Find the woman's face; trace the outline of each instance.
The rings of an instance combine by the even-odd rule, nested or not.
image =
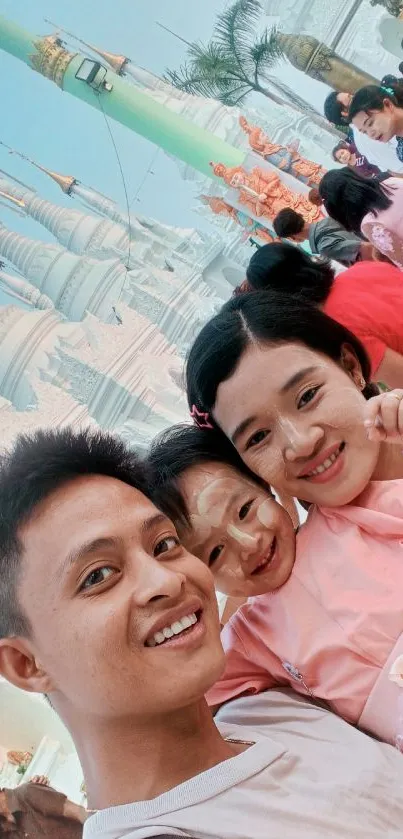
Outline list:
[[[180,536],[184,546],[209,566],[214,576],[216,588],[223,593],[235,597],[249,597],[276,590],[285,583],[291,573],[295,558],[295,535],[293,525],[287,512],[273,498],[270,493],[229,465],[212,462],[189,468],[180,478],[179,488],[184,497],[190,515],[191,527],[181,531]]]
[[[343,351],[343,363],[350,373],[324,355],[297,343],[280,345],[250,345],[244,353],[233,375],[219,385],[214,412],[215,420],[236,447],[242,458],[252,471],[284,493],[321,506],[339,506],[349,503],[363,491],[373,474],[377,464],[380,445],[369,441],[364,426],[365,400],[361,392],[363,382],[360,367],[353,353],[346,347]]]
[[[396,106],[388,99],[384,99],[384,109],[380,111],[371,110],[367,112],[363,111],[359,112],[352,120],[353,124],[360,132],[365,134],[372,139],[382,142],[387,142],[393,138],[396,134],[397,129],[396,122]]]

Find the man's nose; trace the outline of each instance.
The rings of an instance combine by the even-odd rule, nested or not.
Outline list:
[[[152,557],[146,556],[136,563],[136,567],[133,571],[134,584],[132,592],[134,600],[138,606],[145,606],[154,600],[164,597],[174,599],[179,596],[186,583],[186,575],[178,569],[174,561],[166,562]]]

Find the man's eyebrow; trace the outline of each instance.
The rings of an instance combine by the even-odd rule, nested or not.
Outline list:
[[[58,569],[57,574],[64,573],[85,557],[103,550],[116,547],[120,540],[119,538],[105,537],[98,537],[100,538],[90,539],[68,553],[62,564],[62,567]],[[172,522],[162,513],[157,512],[143,521],[140,526],[140,535],[144,535],[151,531],[154,527],[160,524],[166,524],[172,526]]]
[[[91,539],[69,552],[63,562],[62,567],[57,573],[64,573],[67,571],[84,557],[98,552],[104,549],[114,547],[116,544],[116,540],[109,537],[99,537],[101,538]]]
[[[157,512],[142,522],[140,529],[142,535],[149,533],[156,525],[163,524],[174,526],[173,525],[172,521],[165,515],[163,513]]]

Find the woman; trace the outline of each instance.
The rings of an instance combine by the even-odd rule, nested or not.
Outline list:
[[[349,113],[349,120],[360,132],[377,141],[386,143],[395,137],[397,142],[396,149],[397,160],[403,161],[403,81],[396,79],[392,84],[378,86],[374,85],[366,86],[357,91],[350,104]]]
[[[321,182],[319,190],[329,216],[343,225],[346,229],[364,237],[373,244],[376,249],[390,259],[399,269],[403,271],[403,181],[399,178],[386,178],[380,183],[375,179],[363,178],[348,168],[332,170],[325,175]]]
[[[363,701],[361,671],[365,670],[367,685],[378,679],[380,646],[385,646],[386,659],[390,650],[385,633],[379,645],[380,613],[386,607],[384,618],[389,621],[389,601],[376,582],[381,565],[378,545],[368,540],[362,562],[357,561],[357,551],[351,556],[345,551],[337,550],[337,560],[330,552],[322,553],[319,564],[311,523],[299,532],[295,553],[295,537],[291,521],[285,511],[274,499],[268,486],[251,474],[233,447],[219,431],[179,424],[169,429],[153,442],[148,461],[153,501],[175,522],[182,544],[211,568],[217,590],[230,596],[227,606],[232,612],[241,607],[225,628],[222,637],[226,655],[226,673],[209,695],[210,704],[216,706],[246,692],[256,692],[287,683],[300,691],[328,701],[333,709],[352,722],[361,723],[360,706]],[[364,655],[357,659],[354,647],[354,635],[345,619],[346,601],[350,596],[350,586],[365,593],[363,611],[359,616],[361,639],[364,633],[369,601],[377,612],[377,626],[369,637],[372,644],[377,642],[378,662]],[[392,706],[398,692],[392,685],[392,703],[385,702],[371,728],[373,733],[381,736],[397,709]],[[400,569],[400,543],[393,559]],[[356,622],[358,615],[353,610],[351,620]],[[333,576],[334,584],[330,588],[328,582]],[[311,530],[307,541],[305,530]],[[337,669],[332,663],[337,657]]]
[[[403,387],[403,281],[401,273],[396,267],[382,262],[360,262],[337,275],[327,261],[311,257],[303,251],[288,243],[274,243],[260,248],[252,257],[247,270],[247,280],[250,288],[256,290],[270,289],[302,297],[345,326],[361,340],[370,358],[372,379],[385,383],[390,388]]]
[[[401,435],[403,428],[402,392],[365,401],[374,390],[368,385],[369,365],[364,349],[353,334],[304,301],[264,292],[235,298],[202,330],[190,353],[187,369],[188,397],[194,419],[202,425],[208,450],[210,433],[224,433],[249,469],[283,492],[305,499],[313,507],[298,537],[296,562],[288,579],[271,593],[269,602],[249,604],[227,631],[228,667],[225,678],[211,697],[212,705],[249,690],[261,690],[275,682],[289,683],[330,703],[337,712],[391,742],[400,735],[398,705],[400,689],[389,684],[389,673],[403,653],[403,616],[401,605],[403,518],[403,458]],[[232,486],[214,487],[216,465],[211,457],[207,475],[200,476],[200,469],[184,470],[176,489],[183,493],[194,533],[191,548],[212,565],[226,563],[221,552],[227,544],[228,505],[232,503]],[[239,545],[251,562],[266,558],[265,542],[250,546],[251,537],[259,537],[255,528],[257,489],[244,499],[240,492],[231,514],[239,516],[232,524],[241,532],[245,528],[245,544]],[[160,455],[160,468],[166,483],[169,470]],[[401,444],[396,446],[384,440],[386,433]],[[228,445],[222,449],[223,462]],[[208,489],[211,503],[204,497]],[[173,486],[166,486],[168,496]]]
[[[364,156],[360,154],[354,142],[340,141],[335,147],[332,152],[332,156],[335,162],[343,165],[344,166],[348,166],[362,176],[371,178],[381,174],[380,169],[376,166],[370,163]]]

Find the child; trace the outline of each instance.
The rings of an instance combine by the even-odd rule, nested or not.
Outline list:
[[[373,178],[381,174],[380,170],[377,166],[370,164],[368,160],[362,154],[361,156],[353,141],[349,142],[345,141],[340,141],[335,147],[332,152],[332,156],[334,160],[344,166],[348,166],[357,171],[357,173],[364,177]]]

